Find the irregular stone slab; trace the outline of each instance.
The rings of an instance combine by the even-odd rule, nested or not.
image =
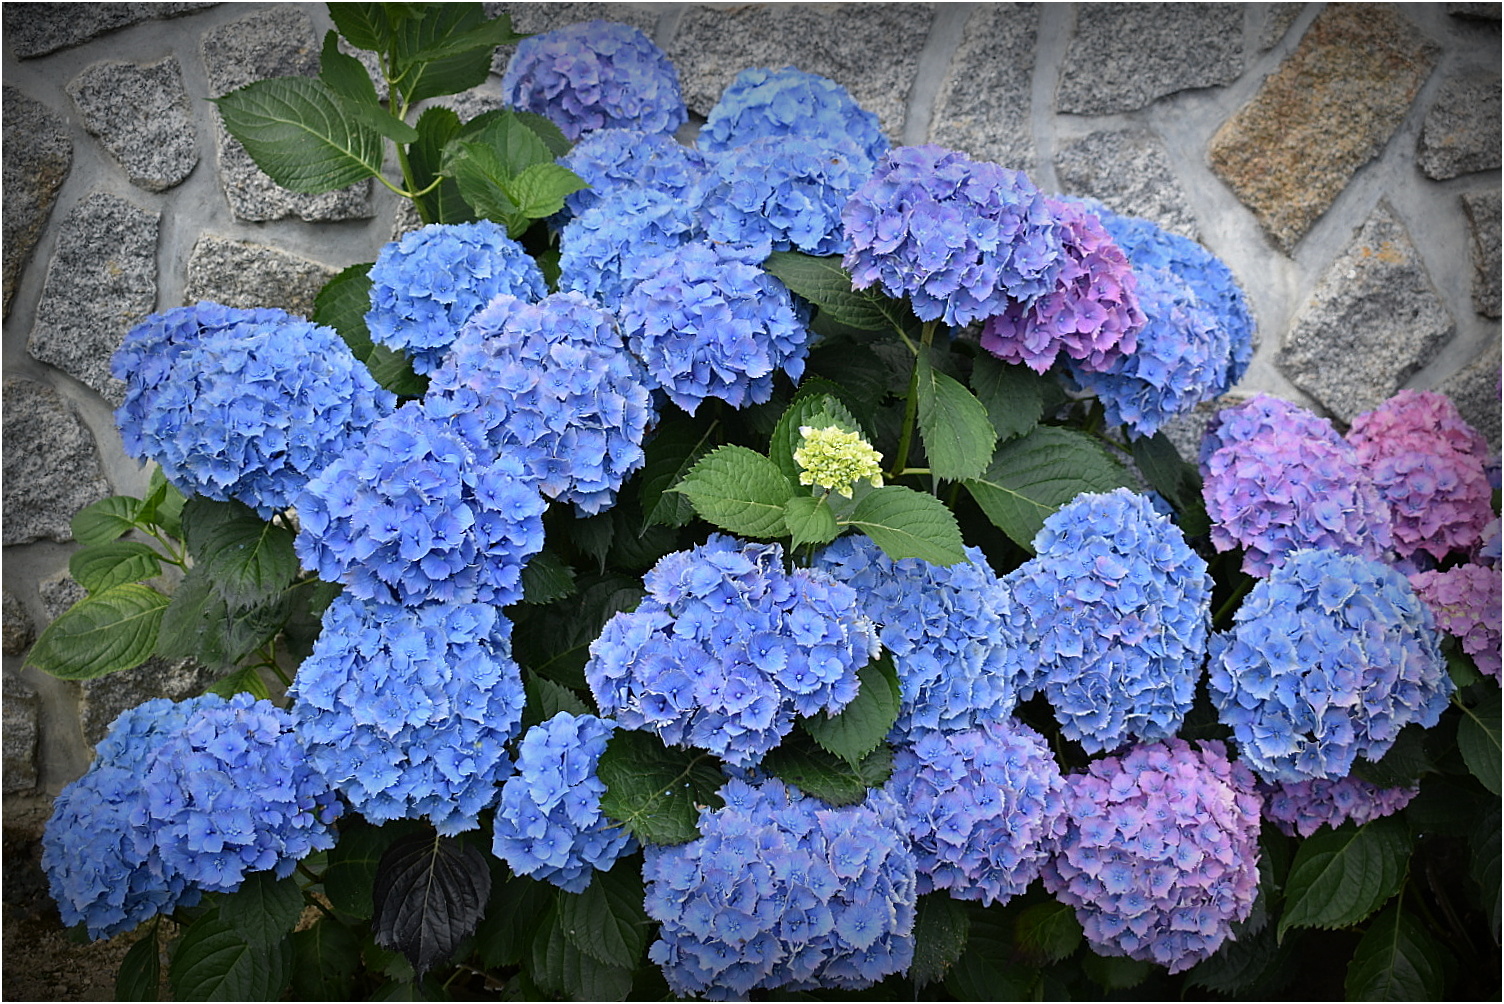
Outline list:
[[[215,6],[213,2],[140,2],[136,3],[9,3],[0,8],[6,41],[18,58],[24,59],[44,55],[57,50],[77,45],[107,32],[148,20],[171,18]]]
[[[141,666],[82,682],[79,712],[85,741],[93,747],[107,734],[110,725],[120,714],[149,700],[161,698],[180,701],[199,695],[222,674],[191,660],[168,661],[154,656]]]
[[[169,57],[151,65],[120,62],[96,62],[68,83],[67,90],[79,111],[83,127],[99,138],[111,155],[120,163],[132,183],[151,192],[165,191],[186,179],[199,160],[195,131],[179,64],[175,58]]]
[[[110,494],[94,439],[73,408],[51,387],[32,380],[16,378],[5,381],[3,407],[3,469],[5,488],[5,512],[2,535],[5,546],[46,539],[65,543],[73,539],[70,524],[74,513]]]
[[[208,300],[239,308],[276,307],[304,317],[311,315],[315,298],[322,286],[339,271],[318,262],[263,245],[204,234],[193,247],[186,269],[185,303]]]
[[[3,779],[3,793],[10,794],[34,789],[38,785],[37,752],[40,731],[39,722],[40,700],[36,690],[30,684],[7,675],[3,681],[3,691],[0,696],[0,755],[0,775]]]
[[[1470,225],[1472,262],[1475,270],[1472,296],[1475,309],[1480,315],[1497,318],[1501,316],[1501,272],[1504,268],[1504,261],[1501,257],[1501,195],[1497,192],[1462,195],[1461,200]]]
[[[1057,178],[1064,193],[1073,196],[1096,198],[1118,213],[1151,219],[1168,231],[1193,239],[1200,239],[1194,211],[1188,205],[1184,191],[1171,169],[1168,155],[1158,137],[1144,128],[1122,131],[1100,131],[1058,147],[1055,159]]]
[[[1259,50],[1263,52],[1273,48],[1284,36],[1298,16],[1305,5],[1297,2],[1268,3],[1265,15],[1265,19],[1260,31]]]
[[[979,4],[968,17],[962,39],[947,70],[936,101],[928,140],[933,143],[965,152],[973,158],[992,161],[1016,170],[1033,171],[1036,157],[1031,128],[1032,82],[1038,23],[1037,5],[1031,3]]]
[[[1279,248],[1289,252],[1333,202],[1359,167],[1376,157],[1404,119],[1412,101],[1437,60],[1439,49],[1393,6],[1355,3],[1327,5],[1307,31],[1297,48],[1265,82],[1256,96],[1221,127],[1209,145],[1212,168],[1255,215]]]
[[[45,612],[49,620],[55,620],[88,594],[67,572],[39,583],[38,591],[42,599]]]
[[[45,106],[7,85],[0,103],[0,130],[5,138],[0,165],[0,183],[3,187],[4,214],[0,214],[3,281],[3,312],[8,315],[15,286],[50,215],[58,191],[71,169],[72,145],[64,121]]]
[[[1492,350],[1479,357],[1462,370],[1438,384],[1435,389],[1450,396],[1464,419],[1487,438],[1492,448],[1497,452],[1501,445],[1501,363],[1498,345],[1494,344]]]
[[[1501,166],[1501,117],[1504,113],[1504,103],[1501,99],[1501,80],[1498,74],[1472,73],[1453,76],[1446,80],[1426,116],[1417,149],[1417,162],[1426,175],[1437,180],[1453,178],[1466,173],[1497,168]]]
[[[1409,236],[1388,205],[1381,202],[1340,257],[1331,265],[1287,335],[1275,362],[1288,378],[1345,423],[1374,408],[1394,394],[1453,335],[1453,323],[1431,283]]]
[[[1177,91],[1223,85],[1236,80],[1243,70],[1243,8],[1239,3],[1184,3],[1169,5],[1147,3],[1077,4],[1076,24],[1061,70],[1055,108],[1064,113],[1099,115],[1136,110]]]
[[[81,201],[62,222],[28,346],[31,355],[74,376],[117,407],[123,401],[124,383],[109,375],[109,360],[129,329],[152,311],[156,298],[156,252],[160,214],[140,208],[115,195],[97,191]]]
[[[0,605],[0,613],[3,613],[3,628],[0,628],[0,650],[9,655],[23,655],[30,646],[34,633],[32,622],[23,604],[7,587],[3,592],[3,605]]]
[[[211,97],[219,97],[254,81],[281,76],[317,75],[319,44],[309,17],[295,5],[275,5],[204,33],[202,51]],[[308,222],[371,218],[372,213],[369,179],[331,193],[296,194],[275,184],[253,161],[238,141],[228,134],[216,109],[214,117],[220,180],[232,213],[241,221],[265,222],[295,215]]]
[[[1490,2],[1458,2],[1445,4],[1448,14],[1457,18],[1488,21],[1499,21],[1501,17],[1501,4]]]

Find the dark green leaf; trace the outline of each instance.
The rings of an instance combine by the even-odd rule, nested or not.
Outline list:
[[[40,634],[25,662],[61,679],[85,680],[140,665],[152,654],[169,600],[164,595],[144,585],[125,583],[86,597],[56,619]]]
[[[632,974],[630,969],[604,964],[582,952],[568,937],[554,910],[544,921],[533,940],[530,971],[533,978],[541,987],[572,1000],[597,1001],[624,1000],[631,991]]]
[[[358,817],[347,817],[342,820],[338,842],[330,851],[324,875],[324,889],[332,906],[342,914],[359,919],[368,919],[374,914],[372,890],[377,867],[385,851],[398,839],[415,831],[414,825],[403,820],[378,827],[366,823]]]
[[[1388,788],[1412,785],[1423,774],[1435,768],[1425,750],[1424,737],[1425,729],[1414,722],[1401,730],[1394,743],[1376,764],[1360,757],[1355,760],[1351,771],[1352,775],[1380,787]]]
[[[1454,636],[1443,634],[1442,641],[1442,649],[1447,665],[1448,673],[1456,688],[1460,690],[1481,682],[1484,678],[1472,658],[1462,651],[1459,642]]]
[[[508,110],[543,141],[549,151],[556,159],[565,155],[572,149],[573,144],[553,121],[540,114],[514,109]]]
[[[867,797],[869,788],[881,787],[891,775],[893,753],[889,745],[881,745],[855,766],[823,749],[802,729],[792,733],[777,747],[765,756],[761,767],[771,774],[811,795],[837,807],[858,804]]]
[[[248,875],[238,890],[219,899],[219,916],[229,923],[238,935],[253,946],[269,946],[281,941],[296,926],[304,906],[303,896],[292,876],[279,880],[271,872],[263,871]]]
[[[487,49],[488,54],[499,46],[515,43],[526,37],[511,31],[510,16],[503,14],[494,20],[486,21],[474,27],[439,38],[425,47],[410,54],[409,58],[415,62],[430,62],[473,52],[477,49]]]
[[[229,606],[204,571],[204,566],[194,566],[178,585],[161,616],[155,644],[155,654],[167,659],[194,658],[211,667],[231,667],[258,646],[274,637],[287,618],[291,606],[289,594],[283,593],[266,604],[240,609]]]
[[[905,302],[890,299],[875,291],[853,291],[850,274],[843,269],[841,256],[816,257],[793,251],[774,251],[764,263],[763,268],[783,282],[790,290],[820,308],[821,312],[848,327],[867,331],[890,330],[904,331],[912,315]]]
[[[287,939],[270,946],[251,945],[216,911],[210,911],[194,921],[184,932],[171,959],[169,979],[177,1000],[200,1001],[278,1000],[291,979],[292,947]]]
[[[1035,971],[1013,962],[1010,955],[1011,941],[1006,923],[997,909],[968,908],[970,919],[967,947],[955,964],[950,967],[945,978],[945,987],[956,999],[966,1001],[1032,1000],[1031,989],[1037,975]]]
[[[393,41],[392,27],[385,9],[391,5],[376,2],[364,3],[340,2],[326,5],[331,18],[342,36],[356,48],[383,53],[389,50]]]
[[[1254,932],[1245,932],[1225,941],[1214,954],[1193,966],[1186,974],[1190,984],[1224,995],[1238,995],[1248,998],[1269,997],[1295,976],[1291,961],[1293,953],[1292,941],[1279,942],[1272,927],[1266,926]]]
[[[1043,413],[1043,396],[1041,385],[1049,379],[1020,366],[1007,364],[989,354],[981,353],[974,360],[970,381],[973,390],[986,409],[988,417],[1001,441],[1025,435],[1037,425]]]
[[[697,462],[709,451],[714,427],[676,414],[664,417],[644,447],[645,461],[639,479],[639,502],[644,515],[644,526],[654,524],[678,527],[686,524],[694,517],[694,507],[686,496],[672,490]]]
[[[792,484],[797,485],[801,469],[792,457],[803,441],[802,427],[827,427],[832,424],[846,431],[866,435],[862,426],[834,394],[804,393],[801,385],[801,392],[780,417],[770,440],[769,456]],[[817,424],[822,415],[826,421]],[[806,385],[815,382],[806,380]]]
[[[538,926],[538,918],[551,914],[556,891],[552,885],[529,878],[505,874],[505,867],[498,860],[493,875],[493,890],[490,905],[476,933],[476,942],[482,963],[487,968],[515,966],[528,956],[528,950]]]
[[[307,929],[294,933],[291,938],[295,963],[292,976],[293,998],[309,1001],[348,1000],[353,998],[355,976],[361,964],[360,940],[351,929],[327,917],[323,917]]]
[[[531,672],[525,672],[523,677],[526,696],[526,704],[524,716],[524,725],[529,726],[547,721],[562,712],[574,715],[591,714],[591,709],[569,688]]]
[[[249,517],[256,518],[254,510],[238,501],[218,501],[195,495],[187,501],[182,516],[185,542],[189,552],[197,562],[208,558],[208,544],[211,536],[219,526]]]
[[[1504,893],[1504,871],[1501,867],[1501,842],[1500,837],[1501,817],[1500,810],[1496,807],[1476,823],[1470,834],[1471,864],[1471,875],[1483,894],[1483,904],[1490,923],[1491,932],[1496,942],[1500,941],[1501,923],[1501,897]]]
[[[1497,685],[1491,685],[1477,705],[1462,707],[1463,717],[1459,722],[1457,736],[1458,747],[1470,771],[1494,795],[1501,794],[1501,721],[1501,706],[1500,691]]]
[[[933,476],[943,480],[958,481],[980,476],[987,468],[998,438],[984,405],[961,384],[933,367],[926,351],[916,358],[919,426]]]
[[[247,666],[216,681],[205,689],[205,693],[212,693],[227,699],[239,693],[247,693],[257,699],[270,699],[272,694],[256,668]]]
[[[373,263],[362,263],[349,266],[325,283],[315,298],[312,319],[315,323],[333,328],[340,335],[356,358],[363,361],[368,357],[373,346],[364,318],[370,307],[371,282],[369,272]]]
[[[491,874],[483,853],[470,843],[433,833],[418,833],[400,839],[387,848],[377,868],[373,889],[374,921],[377,944],[400,952],[409,960],[419,978],[435,964],[449,959],[461,942],[473,934],[485,910],[491,889]]]
[[[885,486],[871,490],[860,496],[855,508],[849,517],[840,521],[844,525],[851,525],[865,533],[894,561],[915,556],[936,565],[948,566],[965,560],[960,530],[950,510],[938,498],[901,486]]]
[[[294,533],[281,523],[266,522],[247,509],[243,514],[219,522],[206,533],[198,552],[200,564],[219,592],[232,607],[242,607],[262,602],[278,594],[290,585],[301,568],[294,550]]]
[[[137,519],[142,507],[142,500],[129,496],[111,496],[83,508],[72,518],[71,527],[74,539],[85,545],[94,545],[112,542],[137,526]]]
[[[486,83],[495,48],[470,46],[452,55],[429,59],[425,54],[477,30],[485,31],[482,4],[476,2],[431,4],[418,9],[420,14],[396,26],[396,63],[394,84],[410,105],[428,98],[458,93]]]
[[[617,612],[635,609],[644,594],[640,580],[613,574],[584,588],[578,597],[565,600],[562,605],[539,608],[517,607],[512,612],[517,625],[513,633],[514,656],[519,662],[544,676],[570,687],[582,689],[586,686],[583,672],[590,643],[596,639],[605,623]]]
[[[260,169],[281,186],[297,193],[318,193],[336,190],[380,173],[384,153],[381,133],[348,113],[339,97],[322,81],[301,77],[283,77],[257,81],[215,100],[228,131],[240,141]]]
[[[283,624],[281,642],[296,661],[300,662],[311,655],[313,647],[322,631],[322,616],[332,601],[342,592],[343,586],[314,579],[306,579],[299,582],[289,591],[290,607],[288,619]]]
[[[1018,954],[1032,965],[1043,966],[1064,960],[1073,954],[1082,941],[1083,931],[1072,907],[1055,901],[1033,903],[1020,912],[1015,923],[1014,936]]]
[[[1395,894],[1406,872],[1412,843],[1404,823],[1388,816],[1357,828],[1349,824],[1314,834],[1300,846],[1286,883],[1286,901],[1277,932],[1280,938],[1292,927],[1338,928],[1356,924],[1371,915]]]
[[[1160,430],[1150,437],[1141,437],[1133,441],[1132,450],[1135,462],[1151,486],[1167,499],[1176,512],[1176,522],[1187,537],[1202,536],[1210,532],[1210,521],[1206,512],[1200,476],[1195,465],[1184,460],[1171,440]]]
[[[382,107],[368,72],[359,60],[340,51],[338,47],[338,34],[333,31],[326,33],[321,59],[320,79],[334,93],[348,115],[375,130],[383,136],[399,143],[408,144],[417,140],[419,134],[415,130]]]
[[[908,974],[918,988],[941,981],[949,969],[961,956],[966,949],[971,919],[966,909],[944,889],[919,897],[916,908],[913,962]]]
[[[881,656],[858,671],[860,686],[857,696],[836,715],[817,714],[803,720],[804,728],[824,749],[854,765],[860,762],[881,743],[898,718],[901,700],[898,676],[890,655],[885,650]]]
[[[1397,903],[1384,912],[1369,925],[1348,966],[1345,984],[1347,999],[1351,1001],[1412,1001],[1444,999],[1447,953],[1430,935],[1423,924],[1413,918]]]
[[[118,541],[89,546],[75,552],[69,560],[69,573],[88,593],[99,593],[117,585],[150,579],[161,573],[161,560],[159,554],[144,542]]]
[[[794,493],[791,483],[771,460],[743,446],[726,445],[718,448],[700,460],[682,480],[676,490],[688,497],[700,516],[718,527],[745,537],[769,539],[785,536],[784,507]]]
[[[414,183],[419,190],[426,189],[440,175],[444,147],[460,134],[462,127],[459,117],[453,110],[439,105],[425,110],[415,124],[419,139],[410,145],[407,152]],[[446,177],[435,190],[417,198],[415,202],[424,221],[431,223],[460,223],[475,220],[475,213],[462,197],[457,183],[450,177]]]
[[[156,1001],[160,999],[160,953],[154,924],[145,936],[141,938],[133,945],[122,961],[116,977],[115,999],[119,1001]]]
[[[1108,990],[1122,990],[1138,986],[1148,978],[1153,968],[1150,963],[1123,957],[1104,957],[1088,950],[1080,961],[1082,971],[1094,982]]]
[[[697,837],[698,805],[719,808],[722,804],[717,792],[724,782],[715,758],[706,753],[666,748],[654,734],[619,729],[609,740],[598,764],[597,775],[607,788],[601,799],[601,812],[623,824],[643,843],[671,844],[684,843]]]
[[[562,892],[557,896],[558,924],[575,947],[602,963],[632,970],[643,962],[652,923],[644,910],[644,887],[640,867],[629,861],[613,868],[608,872],[596,872],[587,888],[580,894]]]
[[[548,603],[572,595],[575,591],[575,581],[573,569],[552,552],[544,550],[535,555],[522,570],[523,602],[534,604]]]
[[[428,377],[414,373],[409,358],[402,352],[379,344],[373,346],[371,353],[365,360],[366,365],[375,380],[379,385],[403,398],[415,398],[422,397],[428,385]]]

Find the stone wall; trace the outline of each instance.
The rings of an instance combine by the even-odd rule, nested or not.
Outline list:
[[[691,110],[703,116],[740,67],[793,65],[835,78],[878,115],[895,143],[935,142],[1027,171],[1044,190],[1090,196],[1201,241],[1230,265],[1248,293],[1259,323],[1256,359],[1238,393],[1266,390],[1347,420],[1403,387],[1444,389],[1497,446],[1500,430],[1500,6],[1496,4],[622,4],[513,4],[518,29],[533,32],[592,16],[624,20],[646,30],[676,61]],[[129,326],[147,313],[202,299],[306,312],[323,279],[351,263],[370,261],[393,233],[396,205],[383,187],[364,184],[330,195],[298,196],[274,187],[223,132],[207,99],[264,76],[314,72],[328,16],[318,4],[8,3],[3,6],[4,792],[53,792],[79,773],[113,714],[150,696],[188,697],[204,684],[193,665],[155,663],[87,685],[62,682],[21,666],[30,638],[80,592],[67,576],[72,512],[110,493],[140,493],[147,471],[125,456],[110,413],[123,391],[107,362]],[[497,80],[458,101],[465,117],[499,103]]]

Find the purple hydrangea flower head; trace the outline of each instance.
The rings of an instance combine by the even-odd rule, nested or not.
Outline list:
[[[1499,569],[1477,564],[1460,564],[1447,569],[1423,571],[1409,576],[1410,583],[1434,615],[1438,629],[1455,636],[1481,672],[1499,679],[1501,674],[1501,577]]]
[[[985,321],[981,335],[982,347],[1007,362],[1026,365],[1040,374],[1048,370],[1062,350],[1084,370],[1103,371],[1121,356],[1135,352],[1138,332],[1147,319],[1138,304],[1137,281],[1125,255],[1083,203],[1067,199],[1047,199],[1047,203],[1061,224],[1063,239],[1063,265],[1054,289],[1029,302],[1011,301],[1005,310]]]
[[[618,859],[637,850],[637,841],[626,829],[602,815],[599,801],[606,788],[595,771],[616,723],[608,719],[562,712],[527,731],[518,745],[517,772],[503,784],[496,818],[492,852],[507,862],[513,872],[549,882],[569,892],[580,893],[589,885],[596,870],[609,870]]]
[[[700,199],[698,193],[708,168],[704,155],[677,142],[670,136],[633,129],[603,129],[586,135],[558,162],[583,179],[590,186],[565,197],[565,208],[571,216],[578,216],[601,201],[623,191],[645,190],[657,193],[686,206],[696,205]]]
[[[1022,172],[970,159],[960,153],[932,145],[894,148],[880,160],[874,174],[858,189],[841,213],[850,247],[843,258],[856,290],[878,285],[891,297],[908,297],[918,317],[958,327],[1005,311],[1010,300],[1028,302],[1055,289],[1065,259],[1063,230],[1041,194]]]
[[[720,154],[766,137],[796,137],[820,141],[842,141],[852,143],[867,170],[890,149],[890,142],[883,133],[877,115],[861,108],[844,87],[822,76],[787,67],[780,70],[750,68],[742,70],[713,107],[697,137],[697,147],[707,154]]]
[[[855,589],[862,612],[876,624],[882,645],[891,654],[900,682],[901,710],[890,736],[901,741],[926,730],[965,730],[1012,713],[1025,672],[1021,651],[1015,642],[1015,610],[1007,585],[993,573],[979,549],[967,548],[967,561],[943,568],[916,558],[894,561],[866,536],[845,535],[821,551],[815,566]]]
[[[1356,453],[1326,420],[1288,402],[1260,394],[1244,404],[1221,411],[1209,426],[1200,448],[1203,493],[1212,523],[1212,542],[1220,550],[1244,547],[1243,570],[1254,576],[1266,576],[1297,548],[1328,548],[1379,560],[1387,554],[1391,541],[1388,508],[1368,476],[1359,467]]]
[[[1007,576],[1024,628],[1023,646],[1037,662],[1029,692],[1043,692],[1054,708],[1064,736],[1080,742],[1089,753],[1111,750],[1127,742],[1163,739],[1174,734],[1190,709],[1209,637],[1211,581],[1205,561],[1188,547],[1178,526],[1155,510],[1147,498],[1122,488],[1106,494],[1081,494],[1048,518],[1034,541],[1036,556]]]
[[[1259,783],[1259,792],[1263,800],[1263,815],[1288,836],[1308,837],[1323,825],[1335,828],[1350,820],[1360,826],[1375,819],[1394,814],[1404,808],[1419,793],[1419,784],[1384,789],[1355,776],[1336,779],[1321,779],[1273,784]]]
[[[363,599],[416,603],[429,599],[479,600],[504,606],[521,598],[521,567],[543,547],[542,514],[546,506],[533,477],[518,457],[497,454],[465,424],[431,417],[419,402],[413,400],[373,427],[362,446],[343,455],[308,485],[297,506],[302,526],[294,544],[302,564],[327,581],[344,583],[352,594]]]
[[[735,765],[751,766],[791,731],[795,715],[840,712],[858,693],[857,671],[876,655],[877,637],[871,621],[861,614],[855,591],[822,572],[806,569],[784,572],[781,546],[745,544],[715,533],[702,546],[664,556],[643,578],[648,594],[635,611],[614,616],[591,647],[585,674],[600,710],[624,728],[656,732],[666,744],[707,749]]]
[[[508,237],[504,228],[486,219],[469,224],[429,224],[383,247],[371,269],[370,309],[364,317],[373,342],[410,353],[413,368],[419,375],[436,370],[465,321],[496,295],[507,294],[530,300],[542,299],[547,290],[541,271],[520,244]]]
[[[1066,833],[1042,872],[1045,888],[1074,910],[1093,949],[1102,955],[1121,955],[1166,966],[1171,973],[1181,972],[1215,952],[1230,936],[1233,924],[1249,917],[1256,896],[1260,802],[1246,766],[1228,761],[1220,743],[1202,741],[1195,746],[1173,739],[1133,747],[1125,754],[1092,761],[1087,773],[1071,776],[1066,781]]]
[[[519,43],[507,65],[501,84],[503,101],[511,107],[543,115],[553,121],[572,142],[595,130],[627,128],[649,133],[671,134],[688,119],[676,70],[664,52],[639,29],[624,24],[595,20],[574,24],[526,38]]]
[[[1044,738],[1028,726],[1009,718],[984,722],[970,729],[946,733],[927,731],[896,750],[893,773],[886,788],[904,808],[908,834],[913,843],[920,895],[942,888],[956,899],[1005,902],[1024,891],[1038,875],[1056,840],[1064,835],[1064,781]]]
[[[489,603],[441,601],[405,606],[361,600],[346,591],[324,613],[322,629],[311,656],[300,666],[291,692],[297,732],[307,747],[310,763],[365,817],[378,824],[393,819],[427,817],[441,833],[452,834],[477,827],[479,812],[494,805],[498,786],[513,770],[505,747],[520,731],[524,696],[519,668],[510,655],[511,624]]]
[[[158,462],[167,478],[185,494],[245,502],[265,518],[290,505],[303,486],[395,406],[395,396],[378,386],[336,332],[274,309],[243,310],[208,302],[151,315],[129,331],[111,363],[112,375],[127,382],[125,399],[114,415],[129,455]]]
[[[1501,546],[1501,522],[1498,518],[1494,518],[1485,525],[1479,543],[1474,552],[1474,561],[1497,569],[1503,556]]]
[[[652,378],[674,403],[692,415],[705,398],[716,397],[736,408],[770,399],[775,371],[782,370],[795,381],[802,375],[810,336],[784,285],[757,265],[754,256],[743,249],[696,240],[652,261],[645,277],[624,297],[619,313],[629,348],[645,363]]]
[[[1469,552],[1480,541],[1484,527],[1492,520],[1491,489],[1484,465],[1492,454],[1485,439],[1462,419],[1451,399],[1437,392],[1402,390],[1376,409],[1356,416],[1345,438],[1355,447],[1359,466],[1370,476],[1389,507],[1394,548],[1403,559],[1423,550],[1439,561],[1453,551]]]
[[[1232,728],[1242,757],[1266,782],[1287,782],[1347,776],[1356,757],[1379,761],[1405,725],[1416,721],[1427,729],[1435,725],[1453,692],[1431,613],[1401,574],[1383,563],[1329,550],[1297,550],[1247,594],[1229,630],[1213,635],[1210,647],[1209,693],[1222,721]]]
[[[656,260],[703,236],[693,207],[664,193],[642,189],[620,189],[604,197],[565,225],[560,235],[559,290],[577,292],[596,300],[612,311],[619,310],[625,297],[638,282],[652,274]]]
[[[712,1000],[745,999],[753,989],[860,989],[908,968],[912,960],[916,891],[915,864],[904,830],[902,811],[890,794],[874,790],[862,804],[834,809],[771,778],[757,787],[733,779],[721,790],[724,808],[700,810],[698,839],[683,844],[645,848],[646,911],[662,925],[648,956],[660,965],[672,991],[680,997],[703,995]]]

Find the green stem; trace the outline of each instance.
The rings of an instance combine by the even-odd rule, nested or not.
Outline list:
[[[1238,586],[1217,611],[1213,618],[1213,627],[1225,626],[1230,620],[1235,608],[1239,602],[1252,587],[1255,581],[1252,577],[1245,576]]]
[[[276,675],[285,688],[292,686],[292,680],[280,666],[276,658],[272,642],[262,646],[258,651],[262,658],[260,665],[267,667]]]
[[[918,381],[919,377],[919,352],[900,330],[900,335],[916,356],[907,393],[901,438],[889,478],[891,480],[901,476],[909,470],[907,463],[917,418]],[[921,346],[924,351],[931,346],[938,321],[927,321],[921,330]]]

